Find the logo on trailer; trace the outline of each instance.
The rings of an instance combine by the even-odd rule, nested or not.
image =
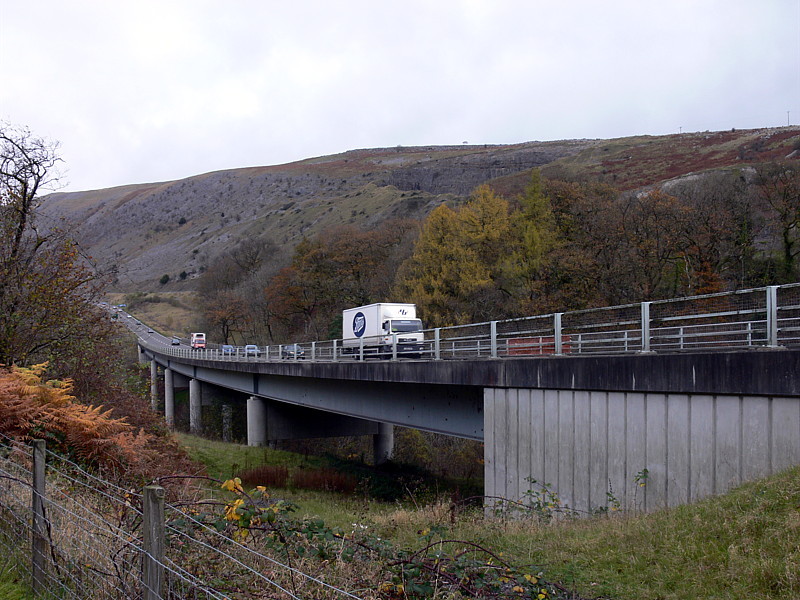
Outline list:
[[[366,328],[366,317],[362,312],[358,312],[354,317],[353,322],[353,332],[356,337],[362,337],[365,332]]]

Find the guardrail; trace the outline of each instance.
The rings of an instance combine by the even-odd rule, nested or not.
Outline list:
[[[392,342],[378,354],[363,346],[363,339],[332,340],[260,346],[259,356],[223,353],[218,346],[210,345],[205,351],[167,346],[159,351],[173,356],[242,362],[363,360],[367,358],[440,360],[601,354],[662,353],[784,347],[800,345],[800,283],[739,291],[535,316],[425,330],[421,350],[402,350],[395,333]]]

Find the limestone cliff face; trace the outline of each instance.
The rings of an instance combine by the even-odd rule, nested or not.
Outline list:
[[[472,146],[424,147],[360,150],[279,166],[249,168],[214,172],[176,181],[125,186],[103,190],[48,195],[42,209],[46,219],[63,219],[72,224],[76,239],[102,265],[116,267],[121,274],[115,287],[121,291],[158,289],[158,280],[166,273],[177,287],[187,288],[220,253],[234,249],[243,240],[256,238],[277,243],[281,249],[274,260],[288,261],[294,244],[326,227],[349,224],[368,227],[390,218],[421,218],[442,202],[466,197],[475,187],[498,176],[523,172],[581,149],[581,143],[530,143],[511,146]]]

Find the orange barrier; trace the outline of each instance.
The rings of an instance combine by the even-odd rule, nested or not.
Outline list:
[[[556,353],[554,336],[534,336],[536,337],[512,338],[507,339],[507,355],[512,356],[551,355]],[[562,353],[569,353],[570,349],[570,335],[562,335]]]

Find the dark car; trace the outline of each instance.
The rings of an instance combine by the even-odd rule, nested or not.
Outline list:
[[[301,359],[304,357],[304,351],[302,347],[298,344],[288,344],[282,346],[281,351],[281,357],[285,359],[292,359],[296,358]]]
[[[181,342],[179,337],[177,336],[173,336],[171,339],[171,345],[180,345]]]

